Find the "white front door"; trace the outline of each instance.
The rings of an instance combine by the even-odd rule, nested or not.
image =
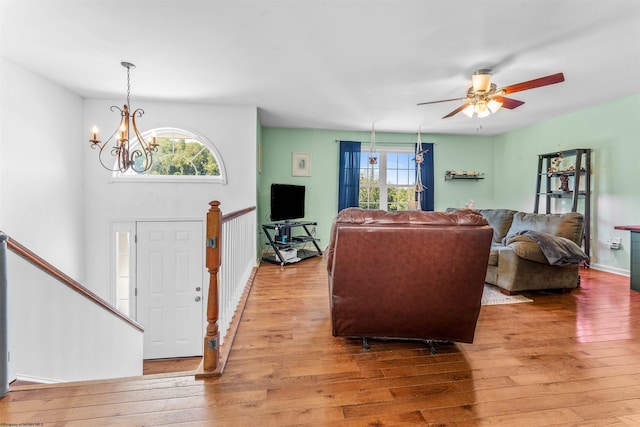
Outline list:
[[[202,294],[204,264],[203,260],[204,244],[203,223],[199,221],[171,222],[137,222],[137,320],[144,328],[144,342],[143,355],[144,359],[170,358],[202,355],[203,331],[203,309]]]

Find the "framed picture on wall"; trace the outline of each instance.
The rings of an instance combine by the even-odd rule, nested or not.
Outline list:
[[[311,176],[311,153],[292,152],[292,176]]]

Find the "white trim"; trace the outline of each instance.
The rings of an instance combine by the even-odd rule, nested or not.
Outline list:
[[[148,183],[152,182],[159,183],[190,183],[213,184],[227,184],[227,181],[221,177],[197,175],[190,175],[186,176],[182,175],[175,175],[171,176],[165,175],[147,175],[142,174],[138,175],[122,176],[113,177],[108,181],[111,183]]]
[[[22,381],[43,384],[55,384],[64,382],[64,381],[52,379],[36,377],[32,376],[24,375],[16,375],[16,380],[18,381]]]
[[[598,264],[597,263],[589,265],[591,269],[597,270],[620,275],[628,277],[630,277],[630,271],[631,270],[614,267],[607,266],[602,264]]]

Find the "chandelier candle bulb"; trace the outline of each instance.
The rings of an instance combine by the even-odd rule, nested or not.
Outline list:
[[[92,141],[97,141],[98,128],[95,126],[93,126],[92,131],[93,137]]]

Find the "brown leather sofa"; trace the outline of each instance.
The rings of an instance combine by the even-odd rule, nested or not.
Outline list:
[[[340,212],[334,222],[329,245],[325,254],[328,270],[332,327],[334,336],[363,338],[363,345],[367,338],[393,338],[464,342],[472,342],[480,309],[489,252],[493,231],[482,216],[472,211],[450,213],[438,212],[407,211],[391,213],[383,211],[349,208]]]

